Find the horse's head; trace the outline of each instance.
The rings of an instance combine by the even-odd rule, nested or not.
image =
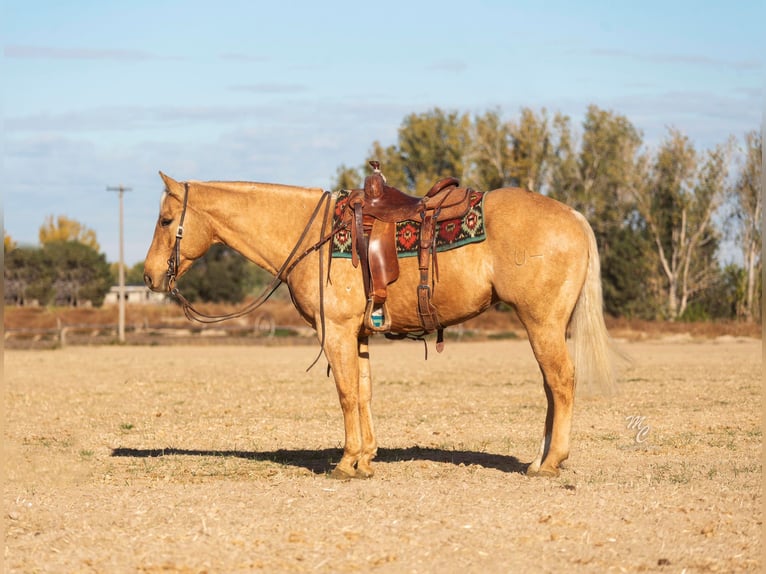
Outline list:
[[[160,210],[151,245],[146,257],[144,271],[144,282],[152,291],[167,291],[173,288],[173,282],[184,274],[191,266],[194,261],[205,254],[213,242],[212,228],[207,217],[196,205],[200,205],[193,196],[195,186],[178,182],[160,172],[165,185],[160,205]]]

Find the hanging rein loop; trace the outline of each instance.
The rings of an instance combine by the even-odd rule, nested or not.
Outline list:
[[[183,224],[188,204],[189,186],[185,181],[183,207],[176,236],[174,248],[168,261],[168,289],[171,295],[179,301],[187,319],[206,324],[218,323],[230,319],[241,317],[252,312],[265,303],[300,261],[313,252],[318,250],[335,235],[347,226],[341,225],[332,229],[329,233],[325,234],[326,225],[332,197],[331,193],[327,191],[323,192],[309,220],[292,250],[272,280],[255,300],[242,309],[229,314],[219,315],[209,315],[197,309],[183,296],[175,285],[180,259],[180,245],[184,235]],[[320,240],[296,257],[296,254],[306,238],[322,207],[324,207],[322,233]],[[322,275],[321,271],[323,259],[320,251],[320,294],[322,286]],[[322,329],[322,342],[324,342],[324,329]]]

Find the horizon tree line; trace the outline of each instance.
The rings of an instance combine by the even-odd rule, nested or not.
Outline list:
[[[590,105],[578,130],[567,115],[522,107],[518,117],[505,120],[498,109],[476,116],[437,108],[424,113],[407,115],[399,129],[397,143],[386,147],[375,141],[360,167],[338,166],[333,184],[337,188],[360,187],[368,159],[378,159],[390,184],[421,196],[436,179],[452,175],[460,178],[461,183],[484,191],[508,186],[521,187],[559,200],[582,212],[593,226],[600,250],[606,309],[611,315],[669,320],[729,317],[760,321],[761,282],[762,138],[757,129],[745,134],[741,143],[732,136],[709,150],[698,150],[682,131],[670,127],[656,150],[644,145],[642,134],[626,116]],[[727,237],[737,245],[743,264],[721,265],[721,245]]]
[[[439,109],[405,116],[398,131],[397,143],[386,147],[376,140],[358,167],[338,166],[331,189],[361,187],[368,160],[378,159],[390,185],[420,196],[440,177],[456,176],[463,184],[482,190],[514,186],[552,197],[582,212],[592,225],[599,245],[606,312],[612,315],[647,319],[690,320],[733,318],[749,321],[761,321],[762,135],[757,129],[746,133],[741,141],[732,136],[709,150],[698,150],[683,132],[671,127],[655,150],[645,145],[641,132],[623,115],[591,105],[578,129],[567,115],[523,107],[516,118],[505,119],[498,108],[476,115]],[[43,304],[78,304],[85,292],[98,305],[118,264],[108,264],[102,255],[94,232],[71,218],[49,216],[39,230],[40,247],[17,247],[9,236],[4,236],[6,304],[20,304],[35,298]],[[269,276],[236,254],[218,248],[187,274],[188,290],[201,300],[239,301],[268,280]],[[742,263],[721,264],[721,245],[728,238],[738,249]],[[127,270],[127,283],[141,283],[141,262]],[[224,282],[212,281],[213,274]]]

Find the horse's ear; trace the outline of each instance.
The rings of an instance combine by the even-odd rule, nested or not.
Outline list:
[[[160,176],[163,180],[166,185],[170,185],[172,181],[172,183],[178,183],[169,176],[165,174],[160,170],[159,173]]]
[[[168,193],[175,196],[180,197],[180,184],[175,180],[161,171],[159,171],[159,174],[165,184],[165,188]]]

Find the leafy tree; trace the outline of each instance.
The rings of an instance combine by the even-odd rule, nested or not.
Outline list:
[[[540,191],[545,182],[545,175],[551,153],[550,144],[551,131],[546,110],[542,109],[538,116],[531,108],[521,108],[519,120],[502,121],[498,110],[493,110],[475,118],[472,128],[471,157],[471,184],[480,189],[493,189],[510,186],[521,187],[534,191]]]
[[[128,285],[143,285],[144,281],[143,277],[144,271],[144,262],[140,261],[126,270],[125,277],[125,283]],[[116,264],[113,268],[113,274],[115,283],[117,282],[119,270]]]
[[[194,265],[178,282],[179,289],[189,301],[220,302],[238,303],[259,283],[266,284],[268,280],[262,282],[262,275],[268,273],[255,271],[256,266],[250,263],[237,252],[223,245],[213,245],[205,256],[196,261]]]
[[[142,261],[135,264],[131,267],[125,267],[125,285],[143,285],[144,283],[143,277],[144,267],[144,262]],[[116,286],[119,281],[119,262],[114,262],[110,264],[110,271],[112,279],[112,284]]]
[[[652,319],[659,315],[658,301],[651,295],[660,291],[660,285],[653,280],[653,273],[657,263],[653,256],[652,246],[647,233],[638,220],[616,230],[611,234],[608,251],[602,254],[602,283],[605,310],[611,315]]]
[[[334,190],[349,189],[359,189],[363,184],[363,178],[359,170],[343,165],[342,165],[337,168],[335,177],[332,182],[330,187]]]
[[[468,116],[435,108],[433,111],[422,114],[411,114],[405,118],[398,132],[398,145],[382,148],[378,142],[373,143],[372,159],[378,159],[389,184],[405,189],[409,189],[417,195],[424,195],[438,179],[449,176],[461,178],[466,174],[470,140],[470,120]]]
[[[4,261],[4,297],[5,303],[21,306],[26,306],[36,301],[42,304],[46,304],[53,294],[52,281],[54,271],[52,261],[40,248],[18,247],[5,252]]]
[[[29,305],[33,300],[43,305],[50,304],[78,306],[88,302],[96,306],[100,306],[112,283],[110,270],[104,255],[97,252],[91,247],[76,241],[55,241],[44,244],[43,248],[33,248],[21,247],[8,252],[5,257],[4,278],[5,302],[18,305]]]
[[[381,168],[388,184],[410,193],[414,193],[414,187],[412,183],[408,178],[408,174],[411,170],[407,169],[404,159],[398,147],[394,145],[383,148],[379,142],[374,141],[368,160],[376,160],[380,162]],[[367,174],[369,169],[366,163],[363,169],[363,173]]]
[[[762,186],[762,136],[759,132],[751,131],[745,135],[745,161],[733,187],[733,194],[735,202],[735,215],[738,225],[737,239],[744,259],[744,280],[745,288],[737,308],[737,316],[741,316],[749,322],[760,317],[760,301],[758,285],[762,267],[761,256],[762,235],[761,228],[763,193]]]
[[[553,118],[547,183],[546,188],[550,196],[571,206],[584,214],[593,227],[600,250],[603,284],[606,309],[612,314],[652,317],[657,310],[650,289],[647,293],[647,285],[651,285],[652,251],[648,249],[648,231],[636,208],[635,202],[630,192],[632,182],[639,177],[640,164],[639,152],[642,142],[642,136],[626,117],[590,105],[583,124],[583,132],[579,141],[574,137],[568,116],[558,114]]]
[[[729,319],[736,316],[738,305],[741,301],[744,293],[745,277],[744,268],[734,264],[729,264],[717,273],[711,283],[700,295],[687,306],[681,318],[690,321],[699,321],[721,319]]]
[[[45,257],[51,262],[53,269],[52,277],[53,301],[56,305],[79,306],[88,301],[96,307],[101,305],[112,284],[112,275],[104,254],[100,254],[92,247],[78,241],[52,241],[44,244],[42,251]]]
[[[46,219],[44,224],[40,227],[39,234],[39,240],[41,245],[45,245],[52,242],[75,241],[87,245],[99,253],[100,247],[97,241],[95,232],[77,221],[61,215],[54,219],[54,215],[50,215]]]
[[[747,318],[759,316],[761,257],[761,137],[754,132],[746,137],[746,161],[733,192],[740,242],[745,262],[744,286],[733,291],[730,283],[740,276],[717,265],[720,232],[712,220],[725,194],[730,143],[699,155],[684,135],[674,129],[656,153],[643,150],[643,136],[625,116],[590,105],[580,130],[573,130],[569,116],[522,108],[518,117],[504,122],[498,109],[473,117],[436,108],[426,113],[407,115],[400,126],[397,144],[386,147],[374,141],[369,158],[379,160],[390,185],[421,195],[440,177],[457,176],[466,185],[486,190],[515,185],[550,195],[583,213],[592,225],[600,250],[605,306],[609,313],[647,318],[717,316],[731,307],[726,303],[713,306],[711,293],[741,294],[737,312]],[[361,187],[362,172],[341,166],[336,174],[339,187]]]
[[[590,105],[585,118],[581,142],[577,151],[567,116],[556,117],[554,123],[559,131],[552,168],[550,195],[562,200],[582,212],[589,219],[599,239],[606,239],[613,230],[621,228],[634,210],[627,183],[632,179],[639,149],[642,143],[642,136],[626,117]]]
[[[512,153],[512,136],[509,124],[502,121],[499,111],[492,110],[474,119],[472,130],[472,155],[473,166],[471,184],[482,190],[488,190],[519,185],[515,178]]]
[[[542,109],[539,117],[529,108],[522,108],[518,122],[510,121],[509,130],[512,140],[512,177],[516,185],[532,191],[540,191],[544,181],[550,153],[550,132],[546,109]]]
[[[11,237],[11,236],[4,232],[4,253],[7,253],[11,251],[16,248],[16,244]]]

